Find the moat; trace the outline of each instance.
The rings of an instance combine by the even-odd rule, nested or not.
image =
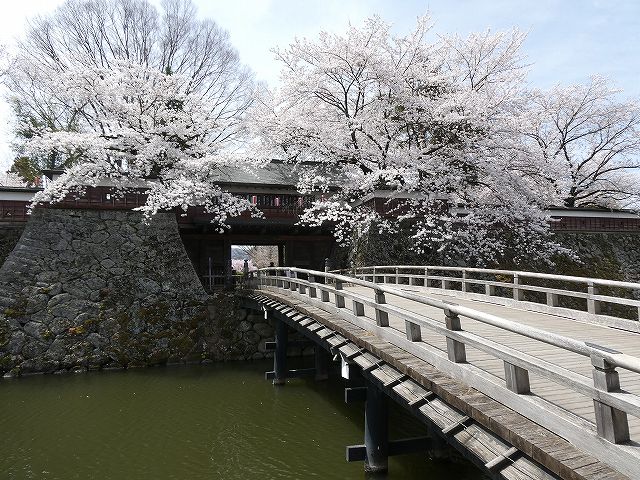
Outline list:
[[[363,408],[359,405],[345,405],[343,398],[343,381],[335,374],[326,382],[292,380],[284,387],[275,387],[265,380],[263,372],[272,368],[271,361],[240,363],[222,363],[198,366],[168,367],[62,375],[42,375],[4,381],[0,390],[0,427],[2,431],[0,469],[3,479],[210,479],[302,479],[309,478],[360,479],[365,478],[362,463],[346,463],[345,445],[363,442]],[[470,465],[461,461],[430,460],[424,454],[389,458],[389,474],[377,478],[400,479],[434,478],[479,479],[483,476]],[[390,422],[391,435],[423,432],[421,425],[403,412],[392,408]]]

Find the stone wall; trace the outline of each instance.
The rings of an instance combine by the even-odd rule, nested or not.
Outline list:
[[[16,245],[24,229],[23,225],[16,226],[6,225],[0,225],[0,266],[2,265],[10,253]]]
[[[39,209],[34,212],[15,248],[0,268],[0,373],[9,376],[27,373],[143,366],[171,362],[199,361],[208,359],[250,358],[257,353],[262,336],[270,337],[271,332],[259,322],[249,327],[237,320],[244,331],[221,339],[216,330],[223,312],[213,313],[206,307],[213,301],[204,292],[181,243],[174,214],[158,214],[147,224],[143,223],[141,214],[135,212],[58,209]]]
[[[555,237],[558,242],[572,251],[576,258],[556,257],[553,265],[547,265],[535,260],[518,265],[507,263],[498,266],[499,268],[543,271],[551,273],[640,282],[640,233],[614,232],[556,232]],[[401,235],[390,235],[372,232],[357,240],[350,250],[343,249],[333,268],[347,268],[352,261],[356,266],[369,265],[441,265],[443,261],[437,253],[417,255],[411,248],[410,241]],[[462,267],[465,263],[462,258],[456,265]]]
[[[577,256],[577,260],[557,259],[556,266],[548,270],[554,273],[620,280],[632,282],[640,282],[640,233],[614,232],[587,233],[577,232],[575,233],[557,233],[556,236],[559,242],[573,251]]]

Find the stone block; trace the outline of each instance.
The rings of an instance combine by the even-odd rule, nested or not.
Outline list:
[[[273,326],[267,323],[255,323],[253,326],[254,331],[262,338],[273,337],[274,333],[274,329]]]

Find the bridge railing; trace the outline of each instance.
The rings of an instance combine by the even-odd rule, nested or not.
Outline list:
[[[640,397],[620,389],[618,367],[640,374],[640,359],[606,347],[578,340],[465,307],[369,281],[334,273],[282,267],[273,267],[257,271],[257,282],[259,286],[302,295],[308,303],[345,313],[344,318],[367,323],[375,331],[399,347],[412,352],[417,352],[411,345],[422,341],[421,328],[446,337],[446,352],[449,363],[466,363],[466,345],[475,348],[503,361],[505,372],[505,388],[518,395],[530,393],[529,372],[540,375],[554,382],[593,399],[597,433],[611,442],[622,443],[630,439],[627,414],[640,418]],[[563,367],[462,329],[461,317],[493,326],[589,358],[593,369],[593,380]],[[388,294],[442,310],[441,319],[431,318],[387,303]],[[389,323],[390,316],[405,321],[404,335],[398,333]],[[346,284],[367,288],[369,295],[343,289]],[[365,316],[365,307],[372,309],[374,313],[372,318]],[[351,300],[350,313],[346,300]],[[489,395],[496,392],[484,391]]]
[[[578,312],[609,317],[614,319],[635,320],[640,319],[640,283],[617,281],[593,278],[521,271],[459,267],[390,265],[382,266],[359,267],[347,270],[332,271],[379,283],[430,287],[451,290],[497,298],[511,298],[516,301],[525,301],[553,308],[562,308],[573,311],[580,317]]]

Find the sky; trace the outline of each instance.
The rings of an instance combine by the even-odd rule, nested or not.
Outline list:
[[[434,22],[433,35],[452,33],[465,34],[489,29],[495,31],[516,28],[529,32],[523,51],[530,66],[529,81],[532,87],[545,88],[558,84],[584,82],[592,74],[608,76],[624,97],[640,97],[640,2],[635,0],[377,0],[194,0],[201,17],[211,18],[228,31],[232,42],[239,52],[242,61],[252,68],[257,78],[273,86],[278,83],[279,67],[270,50],[275,47],[285,47],[297,37],[315,37],[322,30],[339,33],[350,24],[359,24],[368,17],[377,14],[393,25],[396,34],[407,34],[415,25],[417,17],[429,12]],[[51,13],[64,0],[0,0],[2,11],[0,18],[0,42],[10,49],[13,42],[24,30],[25,22],[34,15]],[[10,112],[3,97],[0,101],[0,172],[11,164],[13,155],[10,149],[11,131]],[[161,0],[150,0],[159,6]]]

